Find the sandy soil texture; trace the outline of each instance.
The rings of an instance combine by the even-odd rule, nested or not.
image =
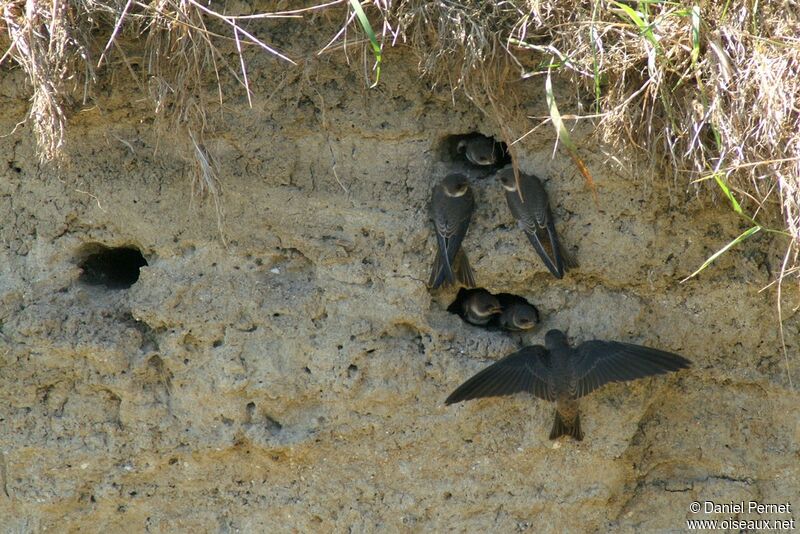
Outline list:
[[[249,78],[256,94],[253,110],[233,83],[224,110],[210,111],[206,144],[218,159],[226,247],[221,240],[213,202],[191,197],[191,155],[155,133],[148,108],[123,75],[103,82],[95,104],[74,110],[69,133],[69,163],[60,170],[38,165],[31,133],[24,127],[0,139],[0,421],[0,530],[7,532],[64,531],[189,531],[193,532],[366,531],[650,531],[683,530],[692,500],[800,502],[800,395],[791,388],[777,328],[775,292],[759,292],[780,265],[781,243],[764,235],[731,252],[695,281],[678,282],[745,227],[726,205],[702,202],[685,185],[616,164],[581,126],[573,134],[599,186],[597,206],[570,159],[553,151],[553,132],[542,127],[519,144],[521,168],[545,177],[563,242],[581,264],[560,281],[551,277],[511,218],[498,182],[472,176],[478,208],[464,244],[481,287],[520,294],[538,306],[544,319],[539,329],[521,339],[472,327],[445,311],[456,291],[429,293],[426,285],[435,245],[426,208],[432,185],[457,165],[442,149],[449,136],[477,131],[496,136],[499,128],[468,100],[418,79],[415,59],[393,48],[377,89],[366,89],[360,70],[335,53],[302,69],[289,69],[264,56],[253,60]],[[524,343],[539,343],[553,326],[565,330],[574,342],[595,338],[643,343],[680,353],[694,360],[694,368],[676,375],[605,387],[582,402],[584,443],[548,441],[553,406],[524,395],[444,407],[444,397],[470,375]],[[91,244],[139,247],[148,263],[131,289],[111,290],[81,282],[78,264]],[[27,103],[14,71],[0,82],[0,132],[8,134],[25,115]],[[522,85],[517,132],[545,113],[543,81]],[[787,299],[785,332],[794,387],[799,385],[798,324]],[[563,107],[574,105],[564,87]]]

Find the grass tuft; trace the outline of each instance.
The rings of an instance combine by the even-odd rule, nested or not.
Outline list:
[[[548,69],[546,80],[545,91],[546,98],[551,121],[556,131],[557,139],[561,141],[586,181],[587,186],[591,189],[596,206],[599,206],[596,188],[591,174],[588,168],[580,157],[576,145],[572,142],[570,134],[564,124],[556,103],[551,80],[550,69]]]
[[[374,87],[378,85],[380,78],[382,59],[382,48],[378,41],[374,31],[363,9],[358,0],[350,0],[351,6],[363,30],[369,39],[376,62],[375,69],[375,80],[371,87]]]

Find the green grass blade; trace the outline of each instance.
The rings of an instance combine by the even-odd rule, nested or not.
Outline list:
[[[744,215],[743,211],[740,205],[733,195],[723,177],[722,173],[716,172],[713,176],[715,180],[724,193],[731,203],[732,207],[737,214]]]
[[[697,69],[697,64],[699,57],[700,49],[701,14],[699,5],[693,5],[691,11],[692,41],[691,61],[692,61],[693,68]]]
[[[553,90],[551,76],[551,69],[548,67],[545,90],[546,99],[552,124],[556,130],[557,136],[566,148],[591,190],[596,204],[597,202],[597,194],[595,185],[591,174],[588,168],[579,156],[577,149],[570,136],[569,132],[564,124],[556,103]]]
[[[370,87],[375,87],[379,82],[381,70],[382,58],[382,51],[376,35],[361,5],[358,0],[350,0],[350,3],[358,19],[360,24],[370,41],[376,61],[376,76],[375,81]]]
[[[551,76],[551,70],[548,68],[547,76],[545,81],[546,85],[545,89],[546,99],[551,120],[556,130],[558,137],[570,152],[575,151],[576,148],[572,141],[568,131],[564,124],[556,103],[553,90]]]
[[[695,271],[680,282],[682,283],[694,277],[706,268],[720,256],[737,244],[745,240],[762,229],[762,228],[759,224],[748,229],[726,245],[710,257]]]
[[[592,51],[593,80],[594,84],[595,113],[599,114],[601,105],[601,79],[598,52],[599,52],[598,39],[599,39],[596,26],[597,13],[599,6],[599,0],[594,0],[592,12],[592,22],[589,28],[589,38]]]
[[[729,7],[730,5],[730,0],[726,1],[719,20],[720,22],[724,21],[726,15]]]
[[[639,13],[631,7],[625,4],[615,1],[610,2],[623,11],[637,27],[642,35],[644,35],[657,51],[659,48],[658,42],[653,32],[650,24],[646,23]]]

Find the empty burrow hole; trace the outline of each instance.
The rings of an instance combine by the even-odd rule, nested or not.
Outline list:
[[[493,170],[501,168],[511,163],[511,157],[506,143],[498,140],[494,137],[485,136],[477,132],[450,135],[440,139],[436,152],[440,161],[447,163],[458,162],[467,164],[472,167]],[[486,160],[482,163],[478,163],[467,158],[466,149],[469,143],[491,143],[492,151],[486,150],[480,152],[492,155],[493,162]]]
[[[494,294],[483,288],[461,288],[452,303],[448,306],[447,311],[457,315],[464,321],[477,326],[483,326],[490,329],[500,329],[512,331],[528,330],[534,328],[540,321],[539,309],[524,297],[509,293],[500,293]],[[474,300],[472,304],[476,309],[478,316],[490,316],[485,324],[479,324],[468,317],[467,308],[470,300]],[[501,315],[521,304],[525,309],[515,312],[514,322],[509,323],[509,318],[501,319]]]
[[[99,243],[90,243],[82,246],[76,255],[78,265],[82,271],[79,280],[88,285],[103,286],[109,289],[128,289],[139,279],[141,267],[149,265],[139,249],[133,246],[109,247]]]

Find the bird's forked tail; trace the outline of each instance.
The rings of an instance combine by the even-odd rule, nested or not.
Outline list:
[[[459,249],[455,256],[452,267],[440,251],[437,252],[428,286],[433,289],[459,284],[464,287],[469,288],[475,287],[475,278],[467,257],[463,249]]]
[[[567,435],[579,441],[583,441],[584,434],[581,429],[580,422],[580,415],[576,414],[574,419],[567,424],[564,419],[556,409],[553,426],[549,438],[550,440],[554,440],[563,435]]]

